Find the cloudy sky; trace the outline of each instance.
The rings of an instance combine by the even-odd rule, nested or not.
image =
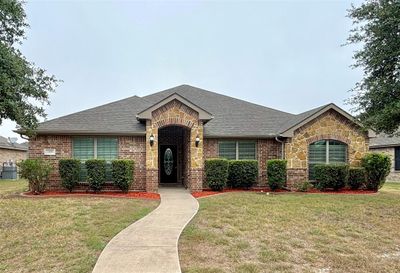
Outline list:
[[[25,6],[30,27],[21,50],[28,58],[63,81],[51,97],[51,105],[47,107],[48,119],[57,117],[134,95],[142,96],[184,83],[293,113],[299,113],[331,101],[348,111],[351,107],[344,102],[350,95],[349,91],[362,76],[362,71],[350,69],[354,47],[344,46],[352,21],[346,17],[346,11],[351,5],[351,1],[297,1],[217,2],[181,1],[174,2],[98,1],[29,1]],[[6,120],[0,128],[0,136],[15,136],[11,131],[16,125]]]

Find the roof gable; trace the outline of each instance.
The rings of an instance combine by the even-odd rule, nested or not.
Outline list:
[[[334,110],[352,122],[361,127],[362,127],[360,123],[351,115],[339,107],[332,103],[316,108],[298,115],[289,122],[282,128],[281,135],[283,137],[293,137],[295,130],[303,126],[330,110]],[[369,130],[369,137],[374,137],[375,135],[373,131]]]
[[[207,121],[212,119],[213,118],[212,114],[203,109],[180,95],[176,93],[173,93],[173,94],[165,98],[154,104],[142,111],[137,114],[136,117],[138,120],[142,120],[151,119],[152,117],[152,112],[158,109],[168,103],[174,100],[176,100],[180,102],[195,111],[199,114],[199,119],[202,120]]]

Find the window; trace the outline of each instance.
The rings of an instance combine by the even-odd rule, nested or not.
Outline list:
[[[220,141],[219,144],[219,157],[224,158],[231,160],[239,160],[252,159],[256,159],[256,142],[254,141]]]
[[[400,147],[395,147],[395,169],[396,171],[400,171]]]
[[[314,166],[319,164],[340,163],[347,163],[347,145],[342,142],[334,140],[321,140],[313,143],[309,145],[309,159],[308,157],[309,165],[309,180],[315,180]]]
[[[82,163],[81,168],[80,180],[85,182],[87,174],[84,162],[89,159],[103,159],[107,161],[106,170],[106,180],[111,180],[111,160],[118,159],[118,142],[117,138],[93,138],[81,137],[73,139],[73,158],[80,159]]]

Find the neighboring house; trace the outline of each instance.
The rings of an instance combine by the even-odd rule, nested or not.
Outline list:
[[[161,183],[176,183],[185,185],[192,191],[201,191],[203,187],[204,169],[204,159],[219,157],[231,159],[258,159],[259,169],[258,186],[266,185],[266,161],[270,159],[285,158],[288,162],[288,185],[313,178],[313,166],[323,163],[346,162],[354,166],[358,165],[362,157],[368,150],[369,135],[355,121],[352,116],[333,104],[325,105],[297,115],[291,114],[187,85],[182,85],[143,97],[135,96],[41,123],[36,137],[30,140],[29,157],[33,158],[42,157],[54,163],[55,170],[51,177],[51,188],[56,189],[60,188],[60,180],[57,169],[59,158],[76,158],[83,161],[92,158],[99,158],[109,160],[119,158],[135,160],[135,180],[131,189],[155,192]]]
[[[11,161],[15,163],[20,161],[26,159],[28,155],[27,150],[28,152],[28,143],[26,142],[21,144],[17,143],[13,143],[7,138],[0,136],[0,169],[4,162],[8,162]]]
[[[391,171],[386,180],[396,182],[400,182],[400,137],[392,137],[384,136],[380,135],[375,138],[371,138],[370,145],[370,151],[375,152],[381,152],[386,154],[390,156],[392,163]]]

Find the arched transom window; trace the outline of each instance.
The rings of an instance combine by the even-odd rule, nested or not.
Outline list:
[[[347,144],[336,140],[319,140],[309,145],[308,165],[309,169],[309,179],[314,180],[315,178],[314,173],[314,169],[315,165],[321,164],[338,163],[347,163]]]

